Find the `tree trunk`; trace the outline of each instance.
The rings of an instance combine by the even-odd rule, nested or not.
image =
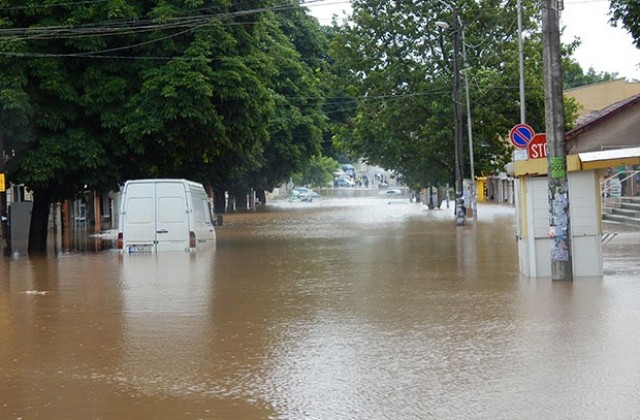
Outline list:
[[[259,201],[261,205],[265,205],[266,203],[266,192],[263,190],[257,190],[256,193],[256,197]]]
[[[226,209],[226,206],[225,191],[221,189],[216,189],[213,191],[214,205],[214,213],[217,214],[221,214],[225,213]]]
[[[234,194],[236,205],[236,210],[239,209],[246,210],[248,206],[247,196],[246,192],[237,192]]]
[[[28,247],[29,253],[43,253],[47,251],[48,224],[51,200],[48,193],[40,191],[34,191],[34,199],[31,218],[29,237],[29,245]]]

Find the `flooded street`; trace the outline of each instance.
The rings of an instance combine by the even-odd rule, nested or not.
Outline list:
[[[111,249],[0,261],[0,420],[8,419],[367,419],[638,419],[640,410],[640,231],[608,226],[620,233],[604,247],[604,279],[577,279],[573,284],[519,276],[514,208],[496,205],[480,205],[478,221],[456,229],[452,210],[428,210],[421,204],[377,198],[320,199],[310,203],[275,202],[261,212],[225,215],[224,226],[217,226],[217,248],[191,255],[179,253],[123,256]]]

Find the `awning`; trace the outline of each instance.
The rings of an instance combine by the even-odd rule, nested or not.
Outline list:
[[[640,147],[635,147],[631,148],[625,148],[591,152],[586,152],[567,156],[567,171],[571,172],[585,170],[604,169],[614,167],[640,165]],[[510,162],[506,168],[508,173],[513,176],[538,176],[547,174],[547,158],[542,158],[538,159],[534,159]]]

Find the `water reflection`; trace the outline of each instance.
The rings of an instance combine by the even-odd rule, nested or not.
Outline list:
[[[81,252],[99,252],[116,248],[116,238],[117,232],[113,230],[105,232],[96,232],[94,228],[83,223],[84,224],[76,224],[72,227],[68,227],[64,229],[56,229],[50,233],[52,237],[49,243],[49,253],[58,254],[65,254]]]
[[[180,392],[186,392],[191,383],[185,384],[185,377],[191,377],[198,369],[197,364],[185,364],[189,359],[202,360],[204,351],[203,345],[211,322],[207,316],[211,294],[212,280],[211,276],[214,259],[214,251],[195,253],[171,253],[147,255],[119,255],[119,287],[122,299],[122,343],[119,375],[128,385],[145,394]]]
[[[632,418],[640,411],[640,362],[637,351],[640,239],[638,231],[623,231],[604,248],[606,277],[602,279],[582,279],[574,284],[519,276],[513,209],[499,206],[480,206],[478,222],[457,229],[450,211],[428,211],[421,205],[362,197],[357,199],[327,199],[312,203],[275,203],[263,212],[226,215],[224,226],[217,227],[218,247],[206,253],[121,256],[115,251],[69,253],[2,261],[0,276],[0,418],[47,418],[376,419],[445,418],[449,419]]]

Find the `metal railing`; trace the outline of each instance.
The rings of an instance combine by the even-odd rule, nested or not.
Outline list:
[[[618,232],[604,232],[602,236],[602,245],[605,245],[612,241],[618,234]]]
[[[624,194],[623,187],[624,183],[629,180],[631,181],[631,185],[630,189],[634,194],[637,188],[635,177],[636,174],[640,173],[640,170],[626,170],[617,173],[606,178],[600,182],[600,190],[603,198],[618,198]],[[626,175],[620,180],[619,176],[622,173]]]
[[[622,171],[605,178],[600,182],[601,202],[601,214],[605,214],[605,207],[613,203],[619,203],[623,200],[621,198],[625,193],[626,181],[630,181],[630,190],[632,195],[636,194],[637,190],[640,185],[636,180],[636,175],[640,173],[640,170],[635,169]],[[602,241],[603,246],[609,243],[617,236],[618,232],[603,232]],[[620,180],[620,174],[623,173],[624,177]]]

